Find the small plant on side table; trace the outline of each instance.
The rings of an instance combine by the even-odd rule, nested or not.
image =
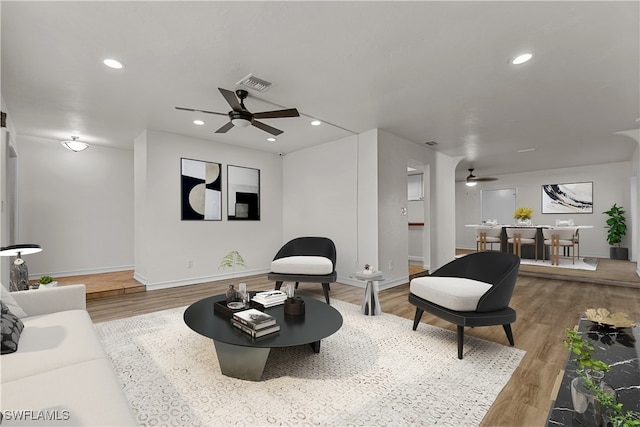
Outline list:
[[[593,374],[593,372],[606,372],[610,370],[610,366],[606,363],[600,360],[593,358],[594,347],[582,337],[580,333],[573,329],[566,329],[565,333],[566,337],[564,344],[569,351],[574,354],[573,360],[579,369],[575,370],[584,381],[587,388],[592,391],[596,401],[600,407],[602,412],[607,412],[610,420],[614,427],[640,427],[640,415],[630,411],[624,411],[622,404],[616,401],[615,395],[612,395],[603,388],[602,383],[596,380],[598,376]]]

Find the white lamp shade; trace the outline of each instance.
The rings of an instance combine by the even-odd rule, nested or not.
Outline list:
[[[63,146],[71,151],[76,152],[82,151],[89,147],[87,143],[73,139],[73,140],[64,141],[60,141]]]
[[[243,128],[247,127],[251,125],[251,122],[248,120],[240,118],[233,118],[232,121],[233,125],[238,127]]]

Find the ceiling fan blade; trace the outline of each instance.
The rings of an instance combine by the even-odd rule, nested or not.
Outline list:
[[[277,136],[283,133],[283,131],[275,128],[264,123],[254,120],[253,120],[251,124],[256,127],[271,134],[275,136]]]
[[[202,110],[190,108],[180,107],[175,107],[175,109],[180,110],[194,112],[198,112],[210,114],[227,116],[228,115],[227,113],[211,112],[213,111]]]
[[[215,131],[215,133],[225,133],[235,126],[234,125],[230,120],[229,122],[222,126],[222,127]]]
[[[290,109],[287,109],[271,111],[255,113],[254,112],[253,117],[258,119],[275,118],[296,117],[300,117],[298,110],[294,108]]]
[[[480,178],[475,178],[472,180],[479,182],[484,182],[497,181],[498,179],[499,178],[489,177],[478,177]]]
[[[234,111],[243,111],[243,110],[234,92],[222,88],[218,88],[221,93],[231,107]]]

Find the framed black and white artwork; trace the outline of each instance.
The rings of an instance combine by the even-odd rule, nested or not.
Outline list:
[[[181,158],[181,220],[190,220],[220,221],[222,218],[222,205],[221,188],[222,184],[221,167],[220,163]]]
[[[572,214],[589,213],[593,213],[593,182],[580,182],[576,183],[550,184],[542,185],[542,214],[562,214],[567,213]]]
[[[260,169],[229,165],[227,167],[227,220],[260,220]]]

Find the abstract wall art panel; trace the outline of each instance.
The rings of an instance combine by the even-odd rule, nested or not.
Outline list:
[[[228,200],[227,204],[228,210],[227,216],[228,220],[260,220],[260,170],[252,168],[228,165],[227,170]]]
[[[222,220],[221,189],[222,182],[221,171],[221,164],[217,163],[181,158],[181,220]]]
[[[551,184],[542,186],[542,214],[548,214],[569,213],[573,214],[578,213],[593,213],[593,182],[579,182],[581,183]]]

